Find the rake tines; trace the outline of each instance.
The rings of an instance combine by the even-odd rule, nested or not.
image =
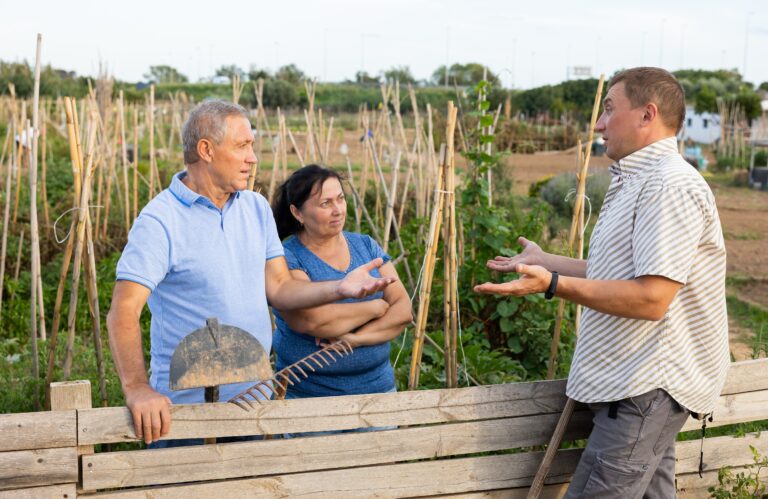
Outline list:
[[[309,377],[309,373],[302,368],[303,367],[312,372],[316,372],[317,368],[321,368],[339,360],[343,356],[351,354],[353,350],[350,344],[344,340],[340,340],[321,349],[305,357],[277,372],[270,378],[259,382],[229,400],[232,403],[246,410],[255,409],[252,400],[262,403],[260,399],[253,390],[257,391],[266,399],[270,399],[270,393],[273,384],[277,384],[284,388],[294,385]]]

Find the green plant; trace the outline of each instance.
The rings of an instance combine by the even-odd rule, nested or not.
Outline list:
[[[768,469],[768,456],[762,456],[754,446],[749,446],[753,456],[753,463],[746,466],[744,470],[736,473],[729,467],[721,468],[718,473],[718,486],[709,488],[710,497],[717,499],[733,499],[766,497],[766,483],[761,481],[761,473],[763,469]]]

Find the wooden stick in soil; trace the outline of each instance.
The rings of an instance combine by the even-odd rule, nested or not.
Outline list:
[[[92,324],[92,333],[96,355],[97,369],[99,380],[99,391],[102,402],[102,406],[106,407],[108,403],[106,388],[106,380],[100,320],[100,313],[97,282],[95,255],[92,234],[92,227],[89,213],[86,209],[86,247],[87,257],[85,261],[86,289]]]
[[[138,191],[138,170],[139,160],[138,127],[138,107],[135,106],[133,113],[133,181],[132,185],[133,187],[133,209],[132,220],[136,219],[138,215],[138,200],[139,196]]]
[[[6,260],[8,236],[8,229],[10,214],[11,193],[12,181],[11,173],[13,164],[15,164],[15,147],[11,151],[11,160],[8,164],[6,169],[5,186],[5,193],[3,223],[2,241],[0,245],[0,313],[2,310],[2,303],[6,265]],[[15,128],[12,121],[8,129],[8,134],[11,135],[15,133]]]
[[[39,411],[39,361],[37,339],[37,325],[38,281],[40,273],[40,255],[38,221],[37,204],[37,158],[38,146],[37,139],[39,120],[39,95],[41,64],[41,53],[42,37],[38,33],[36,47],[36,58],[34,80],[32,119],[33,135],[31,139],[32,145],[29,166],[30,200],[31,263],[30,332],[32,351],[33,378],[35,383],[34,394],[34,408]],[[46,335],[42,329],[41,334]]]
[[[16,186],[12,223],[16,225],[18,214],[18,209],[19,205],[22,180],[22,175],[24,163],[24,149],[29,143],[29,129],[23,130],[26,117],[26,101],[22,101],[20,114],[17,120],[17,127],[19,138],[19,142],[17,150],[17,164],[15,170],[15,178]]]
[[[66,281],[72,258],[75,239],[74,233],[76,229],[77,217],[76,212],[71,221],[63,257],[54,305],[52,321],[51,336],[48,347],[48,360],[46,376],[46,407],[50,407],[50,384],[53,380],[53,375],[55,364],[55,355],[61,315],[61,308]],[[72,169],[74,193],[73,200],[73,207],[77,208],[77,203],[80,197],[82,172],[81,158],[77,121],[76,105],[72,99],[65,97],[64,103]]]
[[[452,137],[447,136],[447,149],[445,183],[445,190],[444,227],[445,231],[444,246],[444,328],[446,388],[456,388],[458,383],[457,343],[458,333],[457,284],[457,251],[455,201],[455,165],[454,142]],[[452,116],[457,113],[452,101],[448,102],[448,116]]]
[[[572,399],[568,398],[555,430],[548,445],[544,456],[527,495],[527,499],[539,499],[544,483],[571,417],[575,403]],[[587,144],[587,152],[584,157],[580,172],[573,218],[569,238],[569,247],[572,254],[573,243],[579,226],[579,215],[578,210],[583,209],[583,198],[585,190],[586,177],[589,161],[595,125],[600,104],[604,80],[604,75],[601,74],[594,100]],[[554,361],[551,359],[549,371],[554,372]],[[556,353],[556,344],[553,349]],[[555,332],[559,337],[559,331]],[[553,337],[553,345],[556,338]]]
[[[410,369],[408,389],[413,391],[418,387],[422,353],[432,285],[439,235],[443,217],[442,213],[444,200],[443,192],[443,181],[444,167],[438,169],[435,197],[434,198],[429,232],[426,242],[422,279],[419,294],[419,304],[416,317]],[[446,148],[443,144],[441,148],[441,165],[445,160]]]
[[[89,134],[87,159],[84,161],[83,180],[77,212],[77,224],[75,236],[74,258],[67,325],[68,333],[65,358],[62,375],[65,380],[69,378],[71,371],[75,333],[75,322],[79,288],[80,274],[82,263],[90,189],[90,185],[93,174],[94,153],[96,138],[96,120],[94,104],[91,105],[91,122],[89,126]]]
[[[155,192],[155,159],[154,128],[154,112],[155,104],[154,85],[151,85],[147,120],[148,121],[149,135],[149,179],[150,183],[149,192],[149,199],[154,198]]]
[[[41,183],[40,187],[41,191],[43,210],[43,218],[46,230],[46,234],[50,232],[51,226],[50,222],[49,205],[47,193],[47,166],[46,162],[47,156],[47,126],[45,122],[41,126],[40,142],[41,152]]]
[[[18,282],[20,272],[21,264],[21,259],[23,246],[25,235],[24,227],[22,228],[20,234],[18,245],[16,260],[14,272],[14,280]]]
[[[126,238],[130,230],[130,198],[129,191],[128,168],[126,134],[124,100],[123,90],[120,89],[118,103],[118,115],[120,131],[121,145],[121,155],[124,195],[124,225]]]

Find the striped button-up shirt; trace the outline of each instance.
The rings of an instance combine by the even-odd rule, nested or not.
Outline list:
[[[629,319],[585,309],[568,381],[567,395],[575,400],[588,403],[613,401],[639,395],[658,388],[665,390],[681,405],[694,412],[710,413],[723,386],[730,360],[725,292],[726,255],[722,232],[713,194],[701,175],[678,154],[675,137],[670,137],[650,145],[614,163],[610,168],[612,180],[591,239],[587,264],[587,278],[597,280],[630,280],[643,276],[662,276],[682,284],[662,320],[656,321]]]

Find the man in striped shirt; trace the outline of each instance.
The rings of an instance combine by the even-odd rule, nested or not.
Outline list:
[[[588,404],[594,415],[594,428],[565,497],[674,497],[674,439],[691,412],[702,414],[711,413],[725,381],[729,360],[725,290],[725,248],[714,196],[703,178],[678,154],[676,137],[685,116],[684,91],[673,75],[659,68],[634,68],[617,73],[611,80],[596,130],[602,134],[608,156],[616,162],[609,168],[613,178],[591,237],[587,262],[543,252],[536,244],[520,237],[524,252],[512,258],[499,257],[487,263],[490,269],[521,274],[519,279],[501,284],[486,283],[475,287],[478,292],[517,296],[545,292],[586,306],[567,384],[567,396]]]

